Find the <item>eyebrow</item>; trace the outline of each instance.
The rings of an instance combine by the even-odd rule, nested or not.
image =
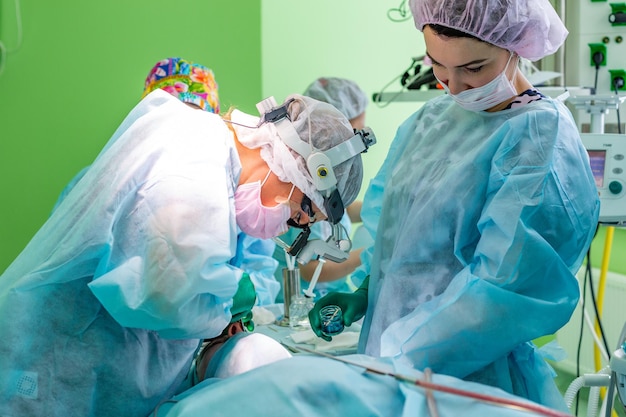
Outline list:
[[[455,66],[455,68],[461,68],[466,67],[472,65],[481,64],[488,60],[484,57],[483,59],[479,59],[460,65]],[[426,54],[434,64],[436,64],[442,66],[439,62],[434,59],[427,51]]]

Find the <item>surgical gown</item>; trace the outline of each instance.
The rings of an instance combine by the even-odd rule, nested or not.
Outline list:
[[[274,275],[278,265],[278,261],[274,259],[275,244],[272,240],[256,238],[246,234],[239,230],[237,237],[236,253],[234,257],[230,260],[230,264],[249,274],[251,280],[254,285],[257,296],[256,304],[260,306],[274,304],[277,296],[280,290],[280,284],[276,280]],[[55,210],[67,195],[84,175],[90,167],[85,167],[74,177],[61,193],[53,210]]]
[[[369,299],[358,351],[369,355],[396,357],[419,370],[430,367],[433,371],[494,386],[554,408],[564,409],[565,405],[552,379],[553,372],[530,341],[544,335],[553,334],[569,320],[580,295],[575,275],[593,238],[598,219],[599,200],[586,153],[570,112],[561,102],[547,98],[516,108],[495,112],[468,112],[457,105],[446,95],[428,102],[400,126],[382,168],[368,186],[361,215],[376,244],[363,252],[361,274],[370,274]]]
[[[272,240],[256,238],[246,234],[240,231],[237,236],[237,243],[236,256],[229,262],[233,265],[248,273],[254,285],[257,296],[256,305],[263,306],[274,304],[280,291],[280,283],[276,281],[274,274],[278,266],[278,261],[274,259],[275,244]]]
[[[228,264],[235,254],[236,227],[233,197],[241,167],[230,131],[219,116],[192,109],[160,89],[145,97],[129,114],[91,166],[0,279],[0,416],[146,416],[160,400],[174,395],[185,378],[201,339],[217,336],[230,323],[230,307],[242,272]]]

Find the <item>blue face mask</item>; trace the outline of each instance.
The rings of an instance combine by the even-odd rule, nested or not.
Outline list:
[[[461,92],[457,94],[452,94],[446,84],[438,80],[444,89],[454,100],[458,105],[469,111],[483,111],[493,107],[518,95],[517,91],[512,81],[515,77],[517,70],[517,64],[511,80],[506,77],[506,72],[514,54],[511,51],[509,59],[503,71],[495,78],[490,82],[480,87],[472,88]]]

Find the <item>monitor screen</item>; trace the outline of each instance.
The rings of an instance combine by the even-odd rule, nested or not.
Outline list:
[[[587,150],[589,156],[591,168],[595,181],[597,188],[603,188],[605,166],[606,162],[606,150]]]

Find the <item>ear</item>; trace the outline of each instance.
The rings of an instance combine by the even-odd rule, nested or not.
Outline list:
[[[227,328],[227,333],[229,337],[231,337],[236,334],[244,331],[242,323],[238,320],[237,322],[229,324]]]

